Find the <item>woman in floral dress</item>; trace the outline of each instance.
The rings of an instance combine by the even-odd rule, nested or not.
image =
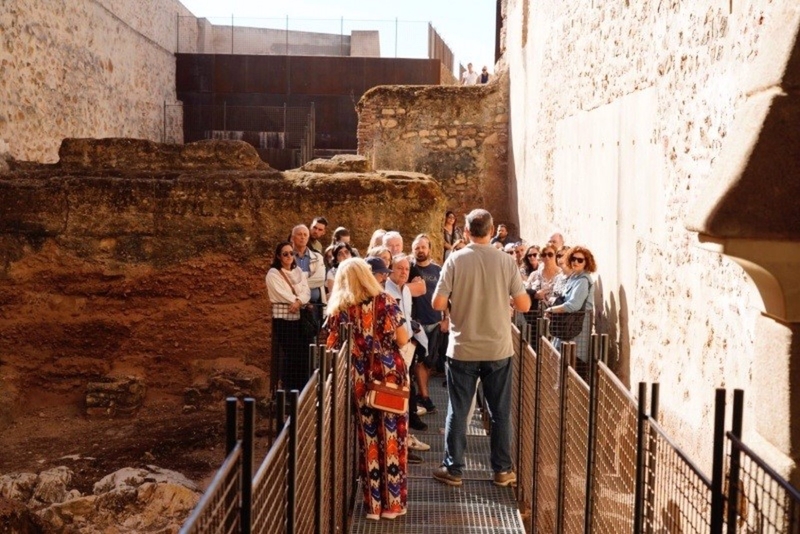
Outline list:
[[[327,306],[328,348],[340,348],[339,324],[352,323],[352,359],[351,376],[357,412],[360,474],[363,482],[364,509],[367,519],[393,519],[406,513],[407,499],[407,414],[398,415],[373,409],[366,405],[367,380],[384,380],[409,387],[408,371],[398,348],[409,341],[405,328],[398,328],[406,321],[395,300],[384,292],[374,277],[368,264],[361,258],[351,258],[340,263],[336,273],[332,295]]]

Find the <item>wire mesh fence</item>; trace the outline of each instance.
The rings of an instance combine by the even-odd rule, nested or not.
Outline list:
[[[588,385],[578,374],[574,368],[569,366],[566,383],[566,417],[564,478],[563,483],[564,491],[563,532],[571,534],[578,534],[584,532],[585,522],[586,489],[587,475],[587,462],[590,393]]]
[[[231,533],[240,531],[240,515],[239,498],[241,487],[242,444],[238,443],[228,455],[198,504],[181,529],[181,534],[218,533]]]
[[[316,412],[317,402],[316,393],[318,385],[319,374],[317,370],[299,396],[296,411],[298,422],[296,429],[295,484],[294,502],[295,506],[294,527],[294,532],[301,533],[311,533],[317,530],[315,510],[318,504],[316,500],[315,490],[316,486],[316,441],[317,423]]]
[[[708,533],[711,527],[711,504],[712,498],[711,481],[685,454],[667,435],[663,428],[653,418],[648,418],[645,429],[648,453],[645,465],[645,486],[643,496],[643,526],[647,532]]]
[[[512,412],[515,416],[515,434],[517,438],[517,444],[514,462],[517,467],[518,483],[518,492],[517,497],[521,510],[527,514],[533,508],[534,454],[534,427],[532,423],[536,408],[535,404],[537,357],[530,344],[530,327],[524,327],[522,332],[512,327],[514,345],[518,348],[519,357],[513,359],[514,363],[515,383]]]
[[[252,532],[256,534],[281,534],[286,532],[287,524],[286,504],[288,496],[289,435],[289,427],[284,427],[277,436],[263,462],[254,476],[253,485],[253,499]]]

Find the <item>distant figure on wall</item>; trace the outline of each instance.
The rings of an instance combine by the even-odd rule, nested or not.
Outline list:
[[[473,66],[472,63],[468,63],[467,70],[463,73],[461,83],[463,85],[476,85],[480,74],[473,70]]]
[[[490,76],[488,72],[488,67],[484,66],[481,73],[479,78],[479,82],[480,84],[484,84],[488,83],[489,79]]]

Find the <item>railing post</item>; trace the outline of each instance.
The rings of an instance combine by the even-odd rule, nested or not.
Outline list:
[[[635,478],[634,515],[634,522],[633,533],[638,534],[642,533],[643,518],[643,496],[644,476],[645,468],[644,464],[645,450],[644,443],[645,425],[647,421],[646,405],[647,401],[647,387],[645,382],[639,382],[638,395],[638,409],[637,442]]]
[[[538,468],[540,437],[541,401],[540,396],[541,386],[542,358],[542,334],[538,339],[537,347],[536,372],[534,398],[534,431],[533,454],[533,479],[531,500],[532,508],[535,511],[537,504],[538,480]],[[547,320],[543,318],[538,318],[537,322],[539,333],[543,334],[547,326]]]
[[[522,321],[520,329],[519,342],[517,345],[517,409],[515,415],[514,413],[517,439],[516,440],[516,453],[517,469],[519,469],[520,460],[522,451],[522,436],[521,427],[523,419],[523,397],[525,368],[526,364],[524,356],[524,349],[530,329],[526,321]],[[519,489],[520,485],[518,483],[516,491],[518,499],[519,497]],[[521,313],[515,311],[515,317],[521,316]]]
[[[240,530],[242,534],[250,534],[251,530],[252,504],[252,491],[254,440],[255,399],[251,398],[245,398],[244,403],[243,437],[242,444],[242,469],[241,492],[241,506],[240,515],[241,521]]]
[[[316,464],[316,494],[317,504],[315,512],[316,518],[317,531],[321,533],[323,505],[322,505],[325,494],[325,489],[323,485],[326,464],[324,460],[327,449],[324,439],[326,384],[328,364],[327,359],[327,354],[321,345],[315,345],[319,366],[317,396],[317,428],[316,443],[317,447]]]
[[[591,342],[589,360],[589,405],[588,420],[587,453],[585,496],[584,533],[591,533],[593,498],[592,492],[593,486],[593,476],[595,463],[596,445],[596,434],[595,427],[596,423],[597,397],[597,362],[600,352],[600,336],[594,333],[591,337]],[[607,333],[602,335],[607,337]]]
[[[331,454],[331,467],[333,471],[334,482],[329,489],[331,501],[331,512],[332,532],[336,532],[339,510],[336,509],[336,504],[338,499],[338,495],[341,490],[338,477],[340,473],[338,468],[339,460],[342,456],[342,452],[339,448],[340,432],[337,415],[343,407],[339,401],[339,391],[338,386],[340,379],[340,375],[338,359],[338,351],[330,350],[328,353],[328,361],[331,362],[332,370],[331,413],[330,432]]]
[[[721,534],[723,529],[724,509],[724,499],[723,480],[725,419],[726,405],[726,390],[718,387],[715,394],[715,418],[713,436],[712,469],[711,484],[711,507],[710,530],[711,534]]]
[[[226,400],[226,451],[225,453],[227,457],[236,445],[237,437],[237,409],[238,399],[235,397],[228,397]]]
[[[569,362],[574,356],[576,348],[574,342],[563,342],[561,346],[560,375],[560,395],[559,456],[556,488],[557,487],[555,533],[563,533],[564,496],[566,452],[565,442],[567,433],[566,429],[567,407],[567,379],[569,367]]]
[[[295,534],[296,512],[297,479],[298,461],[298,434],[299,426],[298,422],[299,404],[299,398],[300,392],[295,389],[290,391],[289,414],[290,419],[289,436],[289,466],[287,500],[287,534]]]
[[[646,526],[646,533],[652,534],[654,522],[655,481],[656,463],[656,452],[657,444],[655,430],[651,428],[648,435],[647,478],[644,498],[645,497],[647,505],[644,511],[647,523]],[[658,383],[651,384],[650,416],[654,421],[658,420],[659,407],[660,387]]]
[[[739,506],[740,476],[741,452],[738,446],[738,441],[731,440],[729,479],[727,506],[727,521],[728,525],[727,532],[729,534],[737,533]],[[742,436],[743,424],[743,390],[735,388],[734,393],[731,435],[740,440]]]

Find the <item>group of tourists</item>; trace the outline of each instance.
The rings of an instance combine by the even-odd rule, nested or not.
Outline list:
[[[490,212],[478,208],[466,215],[464,227],[457,226],[455,213],[447,211],[442,226],[444,249],[435,258],[430,237],[422,233],[413,239],[410,254],[404,254],[403,236],[395,231],[375,230],[364,258],[349,244],[349,231],[337,228],[330,246],[323,249],[321,242],[328,224],[324,217],[316,217],[310,226],[294,226],[288,240],[279,244],[266,280],[272,306],[274,358],[280,359],[278,375],[283,389],[301,389],[312,372],[307,355],[309,339],[304,339],[300,313],[308,303],[326,305],[324,329],[328,348],[340,348],[339,324],[352,324],[352,362],[350,376],[354,391],[365,515],[369,519],[393,519],[407,512],[407,464],[423,462],[415,452],[431,448],[408,431],[428,428],[421,417],[437,410],[428,393],[429,378],[444,373],[448,395],[444,456],[432,476],[442,483],[460,487],[465,466],[466,431],[479,381],[492,426],[490,460],[496,486],[516,485],[511,452],[511,381],[513,349],[509,317],[511,311],[528,312],[533,301],[549,315],[585,311],[587,337],[591,329],[594,257],[585,247],[565,248],[561,234],[555,234],[541,248],[510,239],[505,224],[495,226]],[[408,399],[408,411],[379,408],[372,392],[388,390]]]

